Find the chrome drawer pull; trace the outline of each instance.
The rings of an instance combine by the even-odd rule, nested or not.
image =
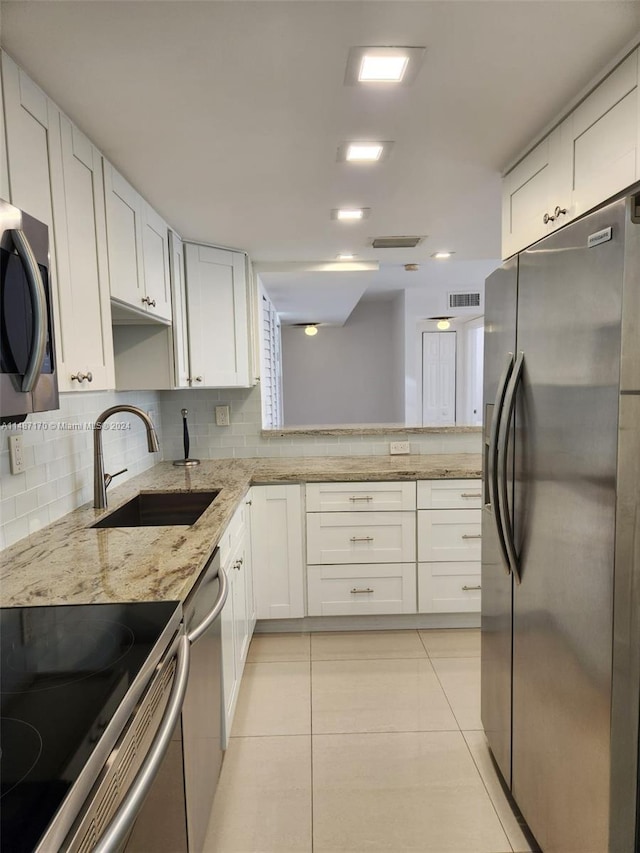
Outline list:
[[[477,492],[475,493],[461,493],[461,497],[464,498],[479,498],[483,497],[481,492]]]
[[[473,586],[464,585],[460,588],[464,591],[468,591],[481,590],[481,585]]]
[[[348,499],[353,502],[362,501],[364,501],[369,502],[373,500],[373,496],[352,496]]]
[[[357,542],[372,542],[374,538],[375,537],[368,536],[366,537],[352,537],[351,536],[350,541],[354,543]]]
[[[360,589],[356,588],[352,588],[351,591],[352,594],[368,593],[372,593],[375,591],[371,588],[364,588]]]
[[[461,538],[467,540],[472,539],[482,539],[481,534],[463,534]]]

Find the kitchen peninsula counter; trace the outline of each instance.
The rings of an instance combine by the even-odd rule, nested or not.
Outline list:
[[[109,509],[100,511],[87,504],[0,552],[0,607],[185,599],[241,501],[252,484],[476,478],[481,477],[481,456],[477,454],[425,454],[421,455],[233,459],[205,460],[196,468],[177,469],[169,462],[162,462],[109,492]],[[93,529],[89,526],[142,491],[180,491],[220,489],[218,497],[193,525]]]

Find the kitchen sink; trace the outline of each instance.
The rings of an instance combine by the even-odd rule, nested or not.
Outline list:
[[[173,525],[192,525],[217,497],[220,490],[197,492],[142,492],[91,526],[97,528],[131,527]]]

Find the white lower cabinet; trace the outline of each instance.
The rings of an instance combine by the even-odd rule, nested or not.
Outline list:
[[[253,584],[251,574],[251,550],[249,536],[248,510],[250,506],[250,498],[246,498],[249,503],[243,502],[234,515],[220,541],[221,565],[227,576],[230,587],[226,603],[221,615],[222,673],[223,687],[223,749],[228,744],[242,676],[255,623],[255,609],[253,599]]]
[[[412,482],[352,482],[308,484],[306,488],[307,506],[307,575],[308,615],[313,616],[416,613],[416,484]]]
[[[417,487],[418,501],[417,543],[418,573],[418,613],[480,612],[481,599],[481,489],[479,480],[435,480],[419,482]]]
[[[346,566],[342,565],[308,566],[308,616],[416,613],[415,563],[393,563],[380,565],[372,564]]]
[[[252,486],[251,527],[251,547],[257,619],[299,618],[305,616],[304,591],[304,557],[302,541],[302,494],[300,485]]]

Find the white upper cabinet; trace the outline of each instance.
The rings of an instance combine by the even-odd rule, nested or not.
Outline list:
[[[640,103],[638,81],[638,51],[636,50],[611,73],[569,116],[561,126],[563,153],[563,169],[570,177],[569,218],[576,218],[640,179]]]
[[[187,242],[185,251],[190,363],[193,387],[247,387],[251,384],[249,352],[250,347],[246,269],[246,259],[243,253]]]
[[[51,137],[53,158],[51,174],[54,218],[58,251],[58,299],[60,320],[57,326],[59,385],[61,391],[108,389],[115,385],[108,272],[101,155],[85,136],[62,114],[58,114],[60,133]]]
[[[625,59],[549,134],[504,177],[502,207],[502,256],[507,258],[640,181],[640,128],[639,49]]]
[[[171,277],[173,350],[175,370],[175,387],[183,388],[190,387],[189,347],[185,277],[184,272],[184,245],[182,241],[173,231],[169,233],[169,257]]]
[[[0,199],[10,201],[10,196],[6,142],[5,126],[4,115],[4,99],[2,89],[2,84],[0,87]],[[0,84],[2,80],[1,65],[0,67]]]
[[[563,187],[561,134],[557,129],[543,140],[504,178],[502,204],[502,256],[506,258],[551,232],[557,225],[559,219],[567,219],[566,214],[555,214],[556,207],[561,210],[569,205],[569,192],[566,179]]]
[[[15,63],[3,53],[2,62],[10,193],[11,202],[47,224],[49,229],[56,358],[60,391],[99,390],[114,387],[106,259],[105,230],[99,157],[92,145]]]
[[[130,184],[105,159],[104,165],[105,203],[107,227],[111,297],[139,313],[170,322],[171,318],[171,308],[168,245],[168,227]]]

